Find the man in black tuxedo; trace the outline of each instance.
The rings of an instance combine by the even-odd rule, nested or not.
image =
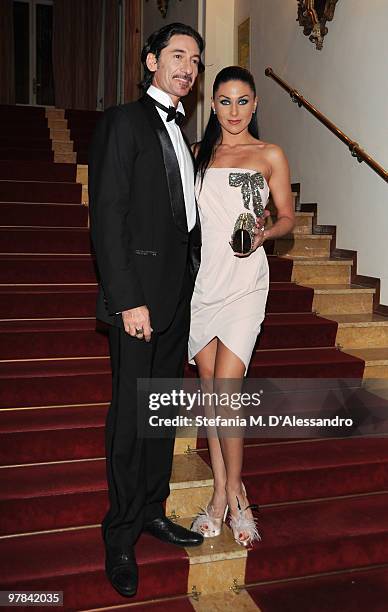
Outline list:
[[[173,454],[174,438],[150,438],[138,436],[137,378],[178,378],[182,376],[189,328],[190,303],[196,273],[199,267],[200,231],[194,193],[193,158],[178,125],[184,111],[180,99],[189,92],[203,66],[201,59],[203,40],[195,30],[182,24],[170,24],[150,36],[142,52],[145,95],[136,102],[110,108],[105,112],[96,129],[91,148],[89,167],[89,183],[91,231],[100,279],[96,317],[110,324],[109,339],[113,378],[113,394],[106,425],[107,474],[110,506],[102,525],[106,551],[106,572],[114,588],[125,597],[135,595],[137,587],[137,567],[133,547],[141,532],[146,531],[164,541],[183,546],[200,545],[203,537],[172,522],[165,515],[163,503],[168,496]]]

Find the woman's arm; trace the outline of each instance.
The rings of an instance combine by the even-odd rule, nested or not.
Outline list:
[[[271,240],[285,235],[291,232],[295,225],[295,217],[293,201],[290,182],[290,173],[287,159],[282,149],[276,145],[271,145],[268,152],[268,160],[271,164],[272,170],[271,176],[269,180],[269,186],[277,212],[277,220],[271,228],[264,230],[263,240]]]

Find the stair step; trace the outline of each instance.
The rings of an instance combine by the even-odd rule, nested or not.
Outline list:
[[[30,318],[73,317],[77,318],[94,316],[97,291],[97,284],[88,285],[33,285],[29,286],[15,285],[0,285],[0,319]],[[267,304],[267,313],[292,312],[310,312],[314,290],[289,283],[271,283]],[[69,232],[79,232],[79,237],[84,238],[83,230],[65,230]],[[54,234],[57,230],[47,230]]]
[[[361,358],[346,353],[334,348],[307,348],[302,349],[255,350],[247,375],[253,378],[278,377],[291,378],[332,378],[342,377],[359,378],[363,376],[364,364]]]
[[[364,377],[369,378],[384,379],[388,378],[388,347],[381,347],[379,348],[351,348],[347,349],[348,353],[356,357],[365,361],[365,372]]]
[[[51,119],[49,120],[56,119],[54,120],[62,119],[62,121],[65,117],[65,110],[63,109],[46,107],[45,110],[45,114],[48,120]]]
[[[15,359],[30,359],[56,357],[88,357],[107,356],[109,352],[107,333],[109,327],[91,318],[83,319],[48,319],[0,321],[0,352],[2,360]],[[257,349],[335,346],[336,327],[335,321],[329,321],[310,313],[295,314],[268,314],[265,318],[262,331],[257,342]]]
[[[314,214],[312,213],[295,211],[295,226],[293,230],[293,234],[303,234],[312,235],[312,222]],[[266,227],[269,228],[276,222],[276,210],[274,215],[267,218],[266,223]]]
[[[360,494],[388,489],[388,442],[384,439],[351,439],[347,440],[324,440],[268,445],[261,447],[246,447],[244,456],[243,477],[251,499],[260,499],[262,505],[340,495]],[[106,510],[107,494],[105,459],[73,462],[3,468],[0,471],[0,503],[2,511],[1,535],[97,524]],[[205,507],[212,494],[213,479],[211,469],[197,453],[186,455],[175,455],[170,486],[171,492],[167,502],[166,513],[187,517],[195,515],[201,507]]]
[[[54,254],[40,255],[31,254],[25,255],[0,255],[0,283],[85,283],[96,282],[96,276],[94,263],[90,254],[80,255],[58,255]],[[292,260],[283,259],[273,256],[269,256],[269,262],[270,276],[273,282],[288,282],[291,276]]]
[[[90,241],[89,230],[86,228],[57,229],[43,228],[36,229],[10,228],[6,229],[0,228],[0,241],[2,254],[12,253],[19,254],[63,254],[67,255],[74,254],[90,254]]]
[[[0,536],[5,535],[88,525],[99,523],[108,508],[105,459],[89,461],[20,467],[4,468],[0,470],[0,486],[2,490],[0,501],[2,516]]]
[[[313,296],[313,289],[304,287],[291,283],[275,282],[271,282],[267,301],[266,310],[267,313],[301,312],[311,312]]]
[[[44,149],[36,149],[19,147],[13,146],[14,147],[4,148],[0,148],[0,160],[16,160],[18,161],[23,160],[25,161],[30,160],[37,161],[37,160],[50,162],[54,162],[54,154],[52,150]]]
[[[388,490],[388,440],[384,438],[365,438],[301,440],[293,442],[246,446],[244,450],[243,477],[250,499],[257,499],[263,505],[358,494],[384,490]],[[209,455],[207,451],[200,456],[210,465]],[[388,402],[376,400],[379,406],[385,406]]]
[[[15,146],[19,148],[23,148],[44,149],[51,150],[51,141],[49,137],[49,133],[47,129],[47,133],[39,134],[16,134],[12,136],[2,134],[0,137],[0,149],[4,148],[6,149]]]
[[[70,140],[70,130],[67,128],[61,127],[63,128],[51,127],[50,125],[50,137],[52,141],[56,141],[69,142]]]
[[[89,319],[64,319],[30,320],[0,321],[0,352],[2,360],[13,359],[31,359],[57,357],[87,357],[108,356],[109,350],[107,334],[108,326],[95,320],[93,317]]]
[[[37,139],[35,138],[49,140],[50,138],[50,131],[46,120],[30,123],[29,125],[21,124],[13,121],[5,125],[0,119],[1,133],[1,138],[17,142],[21,140]]]
[[[322,315],[329,314],[337,314],[372,313],[373,307],[373,297],[375,293],[375,289],[353,284],[336,285],[322,284],[310,285],[314,290],[313,310]]]
[[[0,408],[7,408],[37,406],[46,406],[60,404],[93,403],[110,402],[111,392],[111,372],[109,358],[97,358],[95,359],[55,359],[32,361],[0,362],[0,382],[2,387],[0,397]]]
[[[89,317],[95,314],[97,287],[95,283],[91,285],[55,285],[12,286],[8,285],[0,286],[0,318],[3,319],[69,317]]]
[[[93,460],[58,463],[12,467],[3,467],[0,471],[0,504],[2,511],[2,523],[0,536],[89,525],[98,524],[107,509],[108,502],[105,457]],[[190,517],[198,511],[198,505],[207,504],[213,481],[210,468],[196,455],[174,455],[173,471],[170,483],[171,493],[167,503],[166,513],[170,514],[169,506],[173,509],[179,510],[179,515]],[[185,499],[183,506],[176,506]]]
[[[86,186],[88,185],[88,165],[78,164],[77,167],[77,182],[81,183]]]
[[[0,217],[2,226],[37,227],[51,227],[55,228],[70,227],[88,227],[88,211],[87,207],[81,205],[69,204],[58,204],[20,203],[15,202],[7,203],[0,203]]]
[[[340,260],[324,258],[316,258],[304,259],[298,258],[293,260],[292,281],[303,285],[324,284],[350,284],[352,260]]]
[[[308,258],[313,257],[329,257],[330,251],[331,235],[315,234],[308,235],[295,233],[291,236],[285,236],[275,240],[274,253],[279,256],[285,256],[292,257],[296,256]]]
[[[77,283],[96,283],[96,276],[94,260],[90,254],[80,255],[58,255],[54,254],[44,255],[37,255],[33,254],[23,255],[14,254],[10,255],[0,255],[0,284],[8,284],[6,283],[21,284],[61,283],[65,284],[68,283],[72,284]]]
[[[10,122],[25,122],[27,126],[29,123],[45,122],[45,108],[34,106],[22,106],[2,104],[0,106],[0,121],[6,125]]]
[[[311,313],[285,313],[273,314],[269,313],[265,317],[259,337],[256,346],[257,349],[268,349],[306,347],[313,347],[334,346],[336,337],[336,325],[334,321],[330,321]]]
[[[62,118],[58,118],[54,117],[48,117],[47,119],[47,123],[50,129],[59,130],[67,130],[68,128],[68,123],[66,119]]]
[[[81,203],[81,196],[82,186],[76,183],[45,181],[20,181],[2,180],[0,183],[0,201],[9,202],[9,201],[18,202],[35,202],[42,203],[46,202],[69,203]]]
[[[368,314],[359,313],[355,314],[333,315],[325,315],[326,318],[337,322],[338,324],[336,343],[345,349],[360,348],[379,348],[388,347],[388,318],[374,313]]]
[[[170,612],[207,612],[210,610],[217,610],[217,605],[224,604],[224,600],[226,596],[223,592],[218,594],[201,596],[199,602],[194,601],[193,596],[183,596],[159,598],[145,605],[143,601],[138,604],[121,604],[117,606],[112,606],[102,608],[103,612],[120,612],[124,611],[137,612],[166,612],[167,609]],[[247,608],[247,612],[260,612],[253,600],[246,592],[246,597],[249,602],[251,607]],[[95,612],[101,608],[91,609],[88,607],[77,612]],[[224,612],[235,612],[235,608],[222,608]]]
[[[0,410],[0,465],[14,465],[28,463],[77,460],[98,458],[105,456],[104,443],[104,430],[107,411],[107,403],[101,404],[67,405],[48,406],[48,408]]]
[[[0,410],[0,466],[94,459],[104,457],[105,453],[104,431],[108,405],[103,403],[99,404],[58,405],[36,408],[4,409]],[[186,430],[181,430],[175,441],[174,454],[185,454],[188,445],[194,449],[196,442],[196,428],[192,433]],[[183,433],[190,435],[193,437],[183,437]],[[183,502],[187,502],[183,494]]]
[[[57,153],[66,154],[70,154],[74,152],[74,148],[73,143],[72,141],[52,140],[52,146],[53,150]]]
[[[76,174],[77,170],[76,165],[66,164],[56,164],[52,162],[33,161],[23,162],[24,161],[17,162],[4,160],[0,160],[0,180],[25,181],[63,182],[76,183]]]
[[[249,594],[262,612],[312,612],[311,605],[314,601],[313,608],[314,612],[340,611],[345,612],[361,612],[365,610],[372,612],[385,612],[388,595],[388,567],[372,568],[361,570],[337,572],[331,575],[310,577],[298,580],[264,584],[247,588]]]
[[[105,575],[104,568],[104,553],[100,527],[94,527],[77,530],[11,538],[0,540],[0,570],[2,577],[2,588],[11,590],[22,584],[24,590],[58,590],[58,582],[64,593],[65,610],[75,610],[121,604],[127,601],[113,590]],[[147,534],[142,534],[135,547],[137,560],[139,567],[139,590],[137,595],[131,599],[131,603],[157,598],[178,595],[186,595],[189,567],[189,559],[185,549],[160,542],[155,547],[155,539]]]
[[[90,254],[80,255],[59,255],[55,254],[36,255],[32,253],[27,255],[0,255],[0,283],[51,283],[88,283],[96,281],[95,268]],[[292,260],[283,259],[272,256],[268,256],[271,279],[275,282],[288,282],[291,276]]]
[[[248,553],[246,573],[246,583],[281,579],[355,568],[375,564],[388,563],[388,514],[386,510],[388,501],[388,493],[380,493],[339,499],[289,504],[261,509],[260,529],[263,540]],[[304,525],[301,529],[301,519]]]
[[[77,154],[74,152],[67,152],[63,153],[63,152],[54,151],[53,157],[55,162],[58,163],[62,163],[77,164]],[[86,163],[88,162],[88,157],[89,156],[85,155],[83,162]]]

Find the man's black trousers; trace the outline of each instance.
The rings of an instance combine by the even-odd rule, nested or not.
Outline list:
[[[113,379],[111,404],[108,412],[106,424],[106,440],[107,474],[110,507],[102,523],[102,529],[106,547],[113,551],[124,551],[135,543],[142,530],[144,523],[155,518],[164,516],[163,503],[170,493],[169,484],[173,457],[174,437],[158,438],[138,437],[138,421],[137,378],[179,378],[183,376],[183,368],[187,347],[190,318],[190,303],[192,292],[192,280],[186,270],[184,284],[174,318],[168,329],[161,333],[153,333],[151,342],[147,343],[143,340],[132,337],[121,328],[112,326],[109,331],[109,339]],[[143,417],[150,417],[150,412]]]

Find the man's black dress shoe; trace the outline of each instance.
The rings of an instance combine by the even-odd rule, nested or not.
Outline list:
[[[138,569],[135,556],[133,549],[124,552],[114,553],[107,552],[105,566],[107,577],[114,588],[124,597],[131,597],[135,595],[137,591],[138,581]]]
[[[162,541],[174,544],[180,546],[196,546],[202,544],[204,539],[202,535],[187,529],[173,522],[166,517],[159,517],[145,523],[144,527],[144,531],[146,531]]]

